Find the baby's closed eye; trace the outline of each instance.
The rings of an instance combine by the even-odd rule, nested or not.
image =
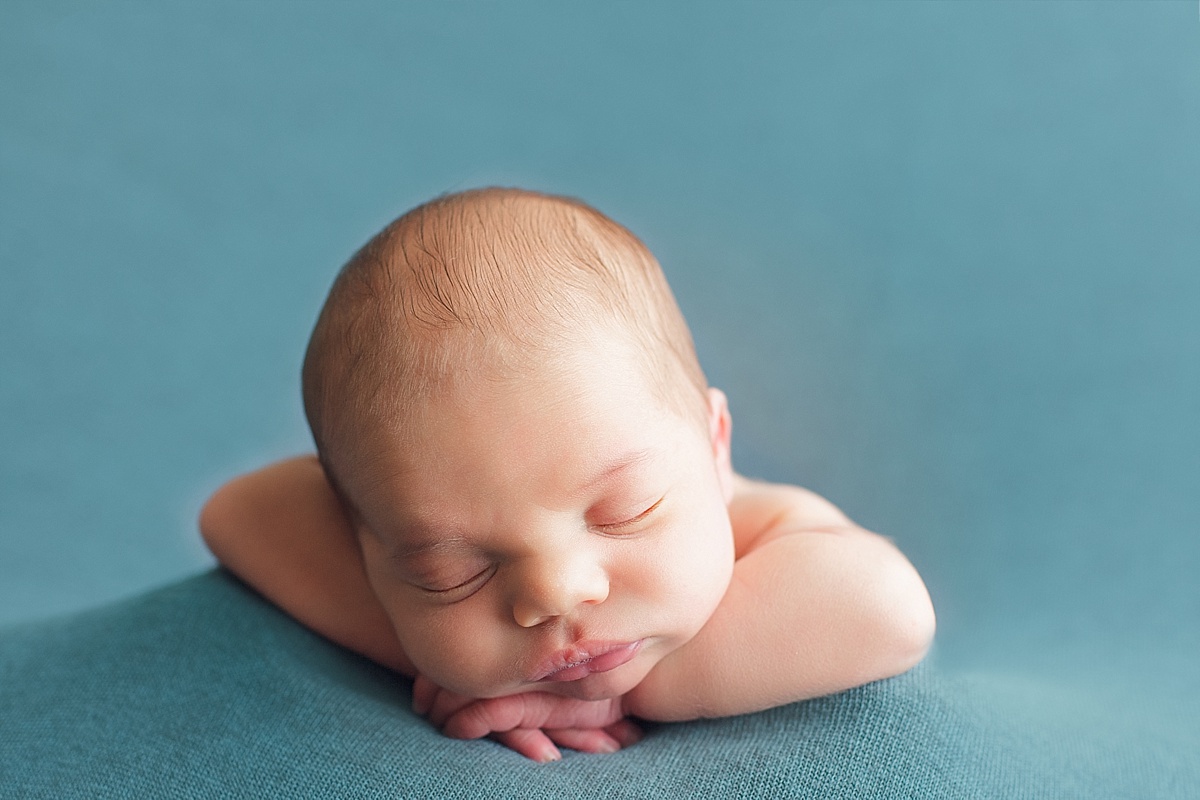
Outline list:
[[[635,505],[635,510],[616,515],[615,521],[594,523],[594,527],[607,534],[618,534],[627,533],[638,529],[652,517],[662,504],[664,498],[660,497],[650,505],[639,511]]]
[[[432,574],[415,578],[413,584],[430,595],[436,595],[445,600],[451,601],[465,599],[480,588],[489,580],[496,570],[496,564],[491,563],[484,565],[476,564],[440,574]]]
[[[429,595],[459,595],[476,590],[490,578],[496,567],[493,559],[487,558],[483,554],[455,546],[452,552],[445,552],[446,548],[439,548],[393,557],[399,579]]]

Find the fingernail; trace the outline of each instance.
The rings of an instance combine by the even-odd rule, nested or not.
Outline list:
[[[607,741],[605,742],[601,742],[597,748],[597,752],[608,754],[614,753],[620,750],[621,748],[620,744],[614,741]]]
[[[540,760],[539,758],[540,763],[549,763],[562,760],[561,753],[556,749],[550,748],[543,751]]]

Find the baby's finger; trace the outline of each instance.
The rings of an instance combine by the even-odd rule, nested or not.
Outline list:
[[[493,732],[502,732],[517,729],[540,729],[546,715],[544,706],[548,698],[538,693],[529,693],[476,701],[449,715],[445,722],[435,722],[443,734],[451,738],[466,739],[481,738]]]
[[[476,699],[457,694],[440,688],[433,697],[431,702],[424,714],[433,726],[441,730],[447,721],[462,709],[480,701]]]
[[[603,753],[614,753],[621,749],[621,743],[602,729],[547,729],[545,733],[552,741],[560,746],[567,747],[578,751],[598,754]]]
[[[578,729],[601,728],[621,719],[620,710],[615,701],[584,701],[538,692],[527,692],[471,703],[452,714],[441,727],[442,733],[453,738],[471,739],[482,737],[493,731],[503,731],[518,728],[560,729],[571,728]]]
[[[515,728],[511,730],[492,734],[492,738],[513,750],[537,762],[544,763],[561,760],[561,753],[550,739],[541,730],[534,728]]]
[[[643,738],[644,734],[640,727],[627,718],[616,721],[604,728],[605,732],[612,737],[620,744],[622,748],[629,747],[637,743]]]

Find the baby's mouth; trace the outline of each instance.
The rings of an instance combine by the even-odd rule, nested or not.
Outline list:
[[[610,671],[627,663],[637,654],[644,640],[638,640],[633,642],[583,642],[559,652],[546,659],[532,677],[530,682],[566,682],[578,680],[592,674]]]

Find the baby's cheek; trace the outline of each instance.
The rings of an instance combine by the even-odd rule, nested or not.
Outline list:
[[[471,697],[481,697],[495,694],[502,671],[500,666],[503,662],[500,645],[496,642],[494,632],[447,614],[447,618],[431,625],[413,626],[401,636],[401,642],[417,670],[442,688]]]
[[[733,537],[726,518],[703,517],[696,520],[676,544],[676,551],[668,566],[670,583],[680,600],[705,621],[723,597],[732,576],[734,557]]]

